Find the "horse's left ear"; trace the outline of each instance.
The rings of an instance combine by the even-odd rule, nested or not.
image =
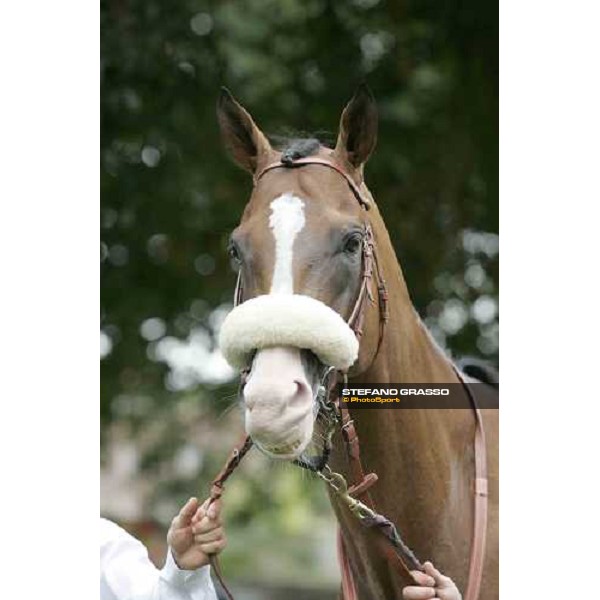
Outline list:
[[[353,167],[358,169],[366,162],[376,145],[378,124],[378,116],[376,104],[373,94],[367,85],[363,83],[357,89],[353,97],[347,105],[342,113],[339,132],[335,152],[341,159],[346,161]]]

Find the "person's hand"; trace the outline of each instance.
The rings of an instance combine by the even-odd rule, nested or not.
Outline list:
[[[454,583],[449,577],[445,576],[436,569],[431,562],[424,562],[425,573],[418,571],[411,571],[411,574],[418,585],[412,586],[408,586],[403,589],[403,596],[404,600],[462,600],[462,596]]]
[[[226,541],[220,520],[221,505],[219,499],[207,509],[208,500],[200,507],[197,498],[190,498],[172,522],[167,535],[167,541],[170,547],[175,561],[179,568],[185,570],[193,570],[209,564],[209,555],[219,553],[225,547]]]

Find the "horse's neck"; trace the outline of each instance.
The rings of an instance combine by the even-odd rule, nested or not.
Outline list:
[[[396,493],[393,501],[399,509],[405,508],[414,515],[415,509],[413,499],[430,493],[434,481],[448,482],[449,474],[456,467],[452,464],[463,457],[465,434],[473,424],[471,414],[457,410],[427,410],[375,409],[365,410],[355,409],[352,415],[359,433],[361,446],[368,469],[378,472],[382,481],[382,488],[386,488],[385,474],[389,474],[388,480],[405,492],[400,499]],[[393,383],[456,383],[458,379],[450,362],[429,334],[412,307],[392,308],[381,350],[375,363],[359,378],[359,382],[380,384]],[[439,506],[429,506],[426,502],[421,505],[422,512],[432,511],[439,514]]]
[[[358,378],[362,381],[413,383],[457,382],[457,378],[450,362],[435,342],[421,321],[411,302],[407,287],[390,238],[377,207],[374,206],[372,220],[375,232],[377,257],[386,281],[389,305],[389,318],[384,330],[380,351],[365,372]],[[373,325],[380,317],[377,307],[372,305],[369,315],[373,332],[377,331]],[[372,332],[371,343],[375,336]]]
[[[470,466],[464,460],[469,451],[465,443],[473,426],[472,415],[460,410],[397,410],[387,409],[351,410],[360,441],[361,455],[366,472],[377,472],[380,481],[370,490],[378,511],[393,519],[408,543],[422,560],[437,559],[457,572],[463,571],[467,549],[456,546],[457,529],[470,527],[470,513],[464,507],[469,505]],[[375,360],[367,370],[356,378],[355,383],[456,383],[458,379],[450,363],[425,328],[411,303],[385,228],[378,238],[378,251],[386,253],[385,273],[389,295],[390,312],[380,350]],[[462,503],[463,509],[456,510]]]

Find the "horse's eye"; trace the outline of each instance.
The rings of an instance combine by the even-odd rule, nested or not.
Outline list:
[[[241,254],[238,248],[235,243],[230,243],[228,249],[228,253],[230,257],[230,258],[236,265],[240,265],[242,261]]]
[[[345,240],[344,247],[344,251],[346,254],[353,255],[357,254],[360,250],[362,245],[362,237],[360,233],[355,233],[350,236]]]

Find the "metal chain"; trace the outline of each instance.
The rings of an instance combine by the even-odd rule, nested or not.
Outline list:
[[[389,519],[373,510],[349,494],[346,479],[339,473],[333,471],[327,464],[324,469],[316,473],[331,488],[333,492],[365,528],[378,528],[396,551],[398,556],[409,570],[423,570],[423,566],[414,553],[403,540],[396,527]]]

